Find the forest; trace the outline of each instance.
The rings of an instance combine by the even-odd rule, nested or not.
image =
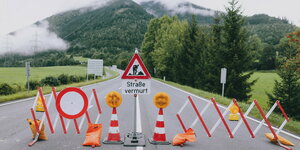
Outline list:
[[[220,78],[221,68],[227,68],[227,80],[225,92],[225,97],[236,98],[240,101],[248,101],[250,97],[251,87],[256,81],[249,82],[248,80],[255,69],[277,69],[278,74],[282,80],[276,82],[273,93],[268,93],[271,104],[276,100],[281,100],[283,106],[287,111],[290,116],[300,119],[300,115],[296,112],[300,109],[300,41],[300,30],[296,29],[288,34],[280,36],[271,36],[275,32],[256,35],[258,34],[251,34],[251,28],[248,28],[237,1],[231,1],[226,9],[226,13],[221,13],[214,18],[214,23],[209,26],[203,26],[199,25],[194,17],[188,21],[180,20],[176,17],[164,16],[160,18],[152,19],[150,22],[141,47],[143,56],[143,60],[149,71],[154,77],[163,78],[170,81],[215,93],[221,93]],[[273,37],[268,39],[267,37]]]

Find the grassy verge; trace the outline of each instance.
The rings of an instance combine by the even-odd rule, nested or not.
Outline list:
[[[272,71],[257,71],[249,78],[249,82],[253,81],[253,80],[257,79],[257,82],[252,86],[252,90],[251,93],[252,97],[249,99],[251,100],[255,99],[260,103],[261,107],[265,109],[269,108],[268,103],[269,99],[267,95],[267,93],[272,93],[273,87],[274,89],[275,80],[281,81],[280,80],[280,78],[274,70],[270,70]]]
[[[183,90],[194,94],[208,99],[214,97],[219,104],[226,105],[226,106],[230,104],[231,100],[231,99],[224,97],[220,96],[222,95],[207,92],[202,90],[197,89],[187,86],[182,85],[172,82],[168,81],[164,81],[160,79],[157,79],[157,80],[173,86]],[[300,135],[300,121],[295,120],[291,118],[290,117],[290,122],[289,122],[285,125],[284,129],[297,134]],[[279,127],[284,120],[283,116],[280,114],[273,112],[271,116],[270,115],[269,120],[273,126],[275,126]],[[257,119],[261,120],[262,118],[259,112],[255,106],[249,115]],[[247,110],[250,105],[251,104],[243,102],[238,102],[239,104],[244,113]],[[268,109],[264,109],[265,112],[269,110]]]
[[[112,75],[108,78],[104,79],[100,78],[101,79],[92,80],[76,83],[69,84],[67,85],[63,85],[56,87],[57,89],[57,91],[59,91],[67,87],[79,87],[87,85],[96,83],[101,82],[112,79],[118,76],[119,74],[119,73],[106,68],[105,67],[105,71]],[[28,93],[27,91],[22,91],[15,94],[4,96],[0,96],[0,102],[12,101],[13,100],[30,97],[35,96],[36,96],[37,92],[37,90],[33,90]],[[51,92],[51,87],[47,86],[46,86],[44,87],[43,88],[43,94],[47,94]]]
[[[39,81],[43,78],[47,77],[48,76],[52,76],[56,77],[62,74],[85,76],[86,74],[86,66],[52,66],[50,67],[31,67],[31,73],[30,80],[35,80]],[[0,67],[0,83],[7,83],[11,85],[15,84],[19,85],[23,88],[25,88],[26,79],[25,72],[25,68],[23,67]]]

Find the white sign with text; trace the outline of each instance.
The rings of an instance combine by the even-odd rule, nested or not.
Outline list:
[[[123,79],[122,82],[122,94],[127,94],[134,95],[132,94],[145,95],[150,94],[150,91],[151,83],[150,79]]]

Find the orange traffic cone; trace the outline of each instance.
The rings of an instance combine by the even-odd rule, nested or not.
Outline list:
[[[163,109],[161,108],[160,107],[156,122],[156,126],[155,126],[153,138],[149,139],[149,141],[151,144],[160,145],[166,145],[170,144],[170,142],[166,140],[166,137],[165,128],[163,114]]]
[[[119,129],[118,121],[117,112],[116,108],[113,108],[111,117],[109,130],[108,137],[102,142],[105,144],[123,144],[123,140],[122,142]]]

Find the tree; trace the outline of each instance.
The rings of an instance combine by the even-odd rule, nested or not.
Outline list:
[[[160,29],[161,23],[160,19],[151,19],[149,23],[147,28],[147,32],[145,33],[143,42],[141,47],[142,53],[142,57],[143,61],[145,64],[149,72],[152,76],[155,76],[154,71],[154,66],[152,56],[154,49],[155,44],[157,40],[156,39],[158,32],[157,34],[159,27]]]
[[[214,17],[214,24],[212,24],[210,29],[211,29],[209,36],[209,40],[208,51],[204,52],[205,64],[205,69],[204,71],[206,75],[205,77],[205,81],[202,88],[204,90],[216,93],[219,93],[221,90],[220,82],[220,78],[219,76],[221,71],[220,70],[221,63],[216,59],[217,53],[218,52],[224,49],[222,44],[220,44],[222,41],[222,35],[223,27],[221,23],[221,18],[218,13],[218,15]]]
[[[251,87],[256,81],[251,82],[247,82],[253,72],[246,73],[249,69],[252,64],[252,59],[251,50],[248,43],[249,39],[249,35],[247,31],[244,26],[244,18],[241,13],[240,8],[237,1],[235,0],[228,2],[230,6],[226,8],[226,13],[221,15],[221,17],[223,20],[222,37],[221,42],[216,40],[217,44],[221,44],[224,46],[216,52],[216,57],[218,64],[216,64],[219,69],[223,68],[223,67],[227,68],[227,80],[225,92],[225,96],[230,97],[234,97],[242,101],[247,101],[250,97]],[[220,76],[220,74],[215,74],[216,76]]]
[[[283,107],[288,115],[294,117],[299,120],[300,119],[300,115],[298,111],[300,110],[300,42],[299,44],[300,36],[300,29],[299,31],[288,34],[287,37],[282,38],[279,45],[280,54],[278,57],[279,67],[277,71],[282,81],[275,81],[275,86],[273,90],[273,95],[269,94],[270,103],[274,103],[276,100],[280,100]]]
[[[182,48],[183,35],[187,25],[186,22],[178,21],[180,20],[176,17],[165,17],[161,18],[161,23],[162,23],[160,28],[158,31],[157,41],[155,44],[155,49],[153,53],[153,56],[154,64],[156,68],[156,73],[159,77],[163,77],[164,76],[169,80],[177,82],[179,77],[180,67],[179,67],[182,62],[177,59],[179,59]]]
[[[199,88],[200,83],[203,76],[201,74],[201,66],[200,61],[202,61],[202,50],[200,47],[201,42],[199,36],[200,38],[200,30],[195,18],[195,16],[192,16],[192,18],[188,23],[188,25],[185,31],[184,30],[184,35],[182,43],[182,49],[180,52],[179,59],[178,59],[180,63],[178,72],[179,78],[179,83],[195,87],[197,86]]]
[[[275,46],[269,44],[265,44],[264,48],[262,52],[262,55],[260,56],[258,69],[263,70],[270,70],[275,69],[276,65],[276,50]]]

